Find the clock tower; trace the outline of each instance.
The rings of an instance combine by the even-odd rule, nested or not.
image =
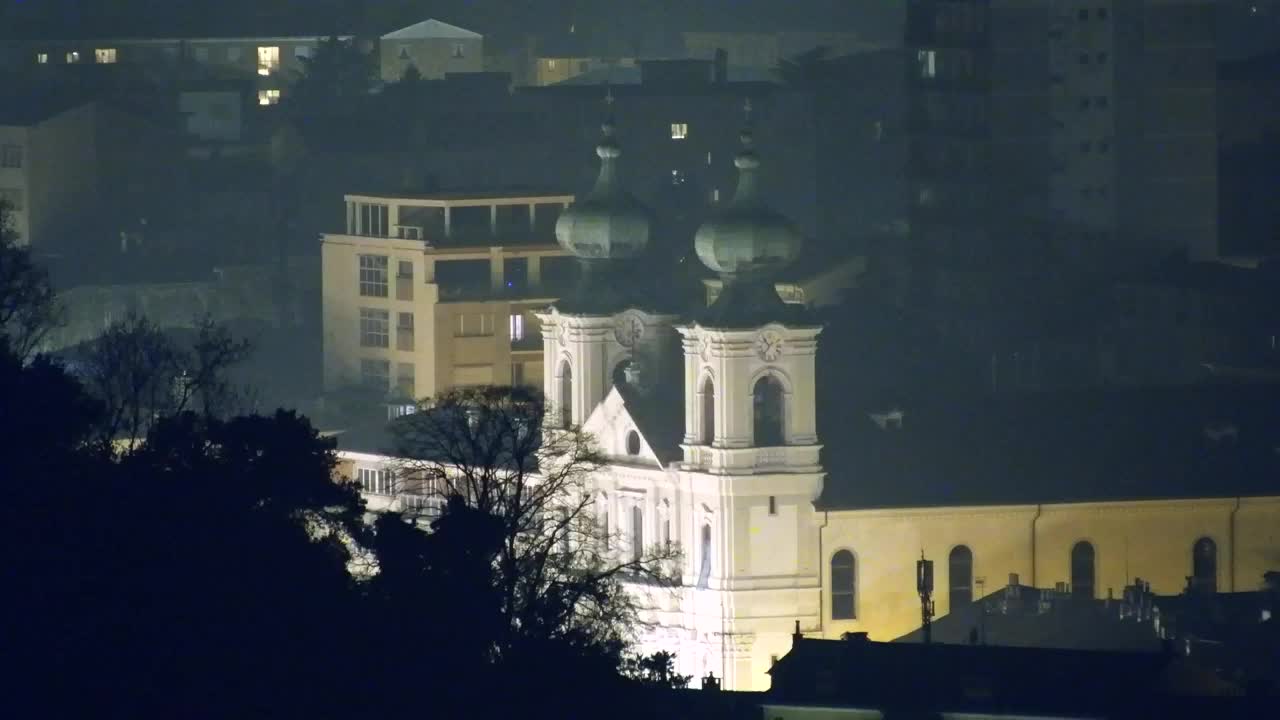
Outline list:
[[[538,316],[542,324],[544,348],[544,390],[549,406],[558,416],[549,420],[548,428],[581,425],[614,385],[636,376],[640,366],[658,368],[665,347],[675,347],[677,340],[671,328],[673,318],[654,309],[649,293],[634,268],[650,244],[651,213],[620,184],[617,164],[622,152],[615,138],[615,126],[611,113],[602,126],[603,136],[596,149],[601,165],[593,190],[562,213],[556,224],[557,241],[578,261],[579,277],[576,289]],[[605,101],[612,105],[612,94]]]
[[[681,473],[693,495],[701,542],[690,550],[701,569],[695,585],[714,597],[693,606],[721,607],[713,637],[722,647],[721,667],[727,687],[765,687],[771,658],[787,653],[796,619],[804,632],[821,628],[821,576],[819,564],[818,519],[813,504],[823,489],[815,409],[815,357],[820,326],[803,307],[784,304],[776,290],[777,273],[798,255],[802,240],[791,222],[768,206],[757,181],[760,167],[749,122],[741,136],[742,148],[734,160],[740,178],[732,201],[697,230],[694,246],[702,263],[722,278],[723,289],[716,301],[678,329],[682,337],[685,391]]]

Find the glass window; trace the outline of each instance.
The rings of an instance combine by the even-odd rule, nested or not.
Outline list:
[[[385,348],[389,347],[389,314],[387,310],[364,308],[360,308],[360,345],[364,347]]]
[[[390,361],[383,359],[367,359],[361,359],[361,384],[377,391],[384,392],[388,389],[390,382]]]
[[[918,73],[920,78],[925,79],[931,79],[937,77],[937,56],[935,51],[931,50],[919,50],[917,54]]]
[[[628,455],[639,455],[641,448],[640,438],[637,431],[632,430],[627,433],[625,444],[626,444],[626,451]]]
[[[49,57],[48,54],[49,53],[41,52],[36,54],[36,62],[39,64],[48,64]]]
[[[279,103],[281,95],[281,91],[277,89],[267,89],[258,91],[258,102],[260,106],[271,106]]]
[[[457,318],[457,325],[454,337],[466,337],[489,336],[494,335],[493,320],[493,315],[488,313],[458,313]]]
[[[359,468],[357,472],[357,478],[361,491],[366,493],[384,495],[394,494],[394,479],[391,471],[387,469]]]
[[[509,316],[509,333],[511,341],[516,341],[523,340],[525,336],[524,317],[521,313],[514,313]]]
[[[1095,597],[1095,552],[1092,544],[1086,541],[1080,541],[1072,548],[1070,565],[1071,575],[1071,591],[1073,596],[1091,599]]]
[[[23,165],[23,146],[14,144],[7,144],[0,147],[0,168],[21,168]]]
[[[561,369],[559,381],[559,399],[560,427],[564,429],[570,428],[572,424],[572,370],[567,360],[561,363]]]
[[[973,598],[972,582],[973,578],[973,559],[971,550],[967,546],[961,545],[954,548],[950,553],[948,566],[949,572],[949,611],[953,612],[962,606],[972,602]]]
[[[113,64],[117,62],[117,50],[114,48],[97,48],[95,51],[95,62],[99,64]]]
[[[388,297],[388,257],[383,255],[359,255],[359,295],[367,297]]]
[[[465,50],[463,43],[454,43],[452,49],[452,57],[456,59],[464,58],[465,54],[464,50]]]
[[[77,51],[68,51],[65,57],[68,64],[78,63],[80,60],[80,53]]]
[[[856,593],[856,562],[853,554],[847,550],[841,550],[833,555],[831,561],[831,616],[833,620],[856,619],[855,597]]]
[[[784,444],[783,418],[783,389],[781,383],[771,375],[758,379],[753,392],[753,416],[754,444],[758,447],[780,446]]]
[[[688,127],[687,123],[671,123],[671,138],[675,140],[682,140],[687,138],[688,132]]]
[[[704,381],[701,392],[702,397],[701,438],[701,444],[709,446],[713,444],[715,436],[715,397],[714,384],[709,376]]]
[[[768,496],[768,514],[771,516],[777,516],[777,507],[776,496]]]
[[[1217,592],[1216,542],[1210,538],[1206,537],[1197,540],[1193,546],[1192,559],[1193,570],[1191,581],[1193,589],[1211,593]]]
[[[279,69],[280,61],[280,48],[277,46],[259,46],[257,49],[257,73],[262,76],[268,76]]]
[[[710,524],[703,524],[701,531],[701,542],[700,546],[701,564],[697,585],[698,589],[706,589],[709,584],[709,579],[711,574],[712,558],[712,536]]]
[[[396,386],[397,391],[402,397],[409,398],[415,398],[415,365],[412,363],[397,363]]]

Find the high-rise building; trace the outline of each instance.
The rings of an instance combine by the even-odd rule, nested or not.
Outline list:
[[[1208,0],[913,0],[907,7],[906,46],[913,57],[908,70],[910,219],[916,265],[923,286],[944,296],[957,271],[1028,273],[1051,263],[1068,262],[1092,271],[1148,263],[1181,251],[1193,259],[1212,259],[1217,253],[1214,8]]]

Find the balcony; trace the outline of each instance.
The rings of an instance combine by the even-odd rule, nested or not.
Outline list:
[[[685,468],[692,470],[699,470],[715,474],[764,474],[778,472],[816,472],[820,470],[819,459],[821,445],[794,445],[751,448],[719,448],[697,445],[683,445]]]

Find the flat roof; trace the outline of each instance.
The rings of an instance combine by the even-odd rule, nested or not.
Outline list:
[[[411,192],[377,193],[344,193],[344,201],[362,200],[377,200],[432,207],[460,207],[481,205],[524,204],[531,202],[558,203],[573,203],[576,196],[571,193],[512,188],[508,189],[465,191],[461,190],[417,193]]]

